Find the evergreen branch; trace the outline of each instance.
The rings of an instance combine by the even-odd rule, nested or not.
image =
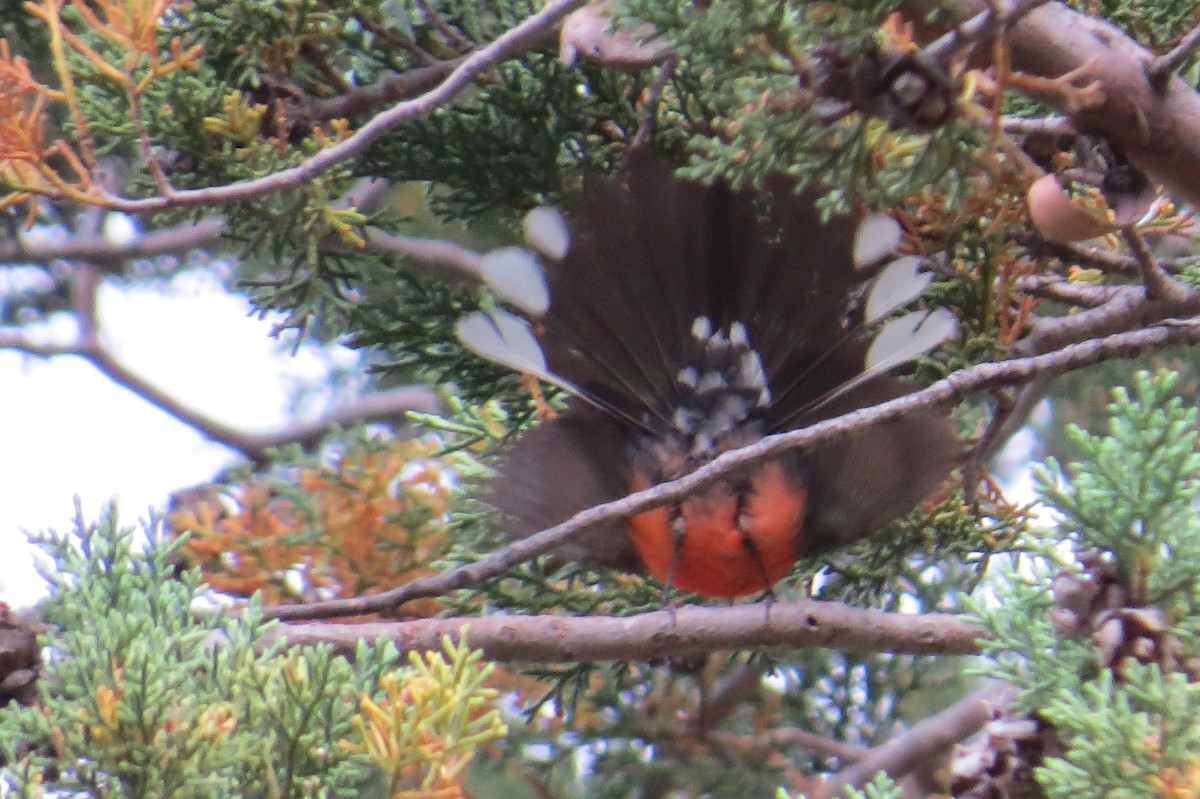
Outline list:
[[[460,566],[437,575],[419,578],[395,589],[372,596],[268,608],[265,615],[287,621],[388,612],[413,599],[443,595],[503,574],[510,568],[556,548],[589,527],[603,522],[626,519],[652,508],[679,501],[735,471],[781,456],[785,453],[807,451],[824,442],[846,437],[860,430],[922,409],[962,399],[979,391],[1027,382],[1039,376],[1060,374],[1106,360],[1132,357],[1169,346],[1200,343],[1200,322],[1186,321],[1157,324],[1075,343],[1049,353],[964,368],[922,390],[870,408],[860,410],[801,429],[768,436],[746,447],[728,451],[689,475],[580,512],[564,522],[492,552],[476,562]]]
[[[493,661],[541,662],[637,661],[699,655],[721,650],[740,651],[779,648],[828,648],[848,652],[886,652],[919,655],[961,655],[977,653],[981,629],[955,615],[933,613],[916,615],[855,608],[838,602],[807,601],[759,603],[720,608],[688,606],[625,617],[596,616],[570,617],[542,615],[425,619],[397,622],[366,622],[352,625],[340,624],[279,625],[268,634],[268,642],[276,635],[292,646],[326,643],[349,655],[362,640],[388,639],[404,651],[439,651],[444,636],[467,638],[471,646]]]
[[[105,207],[130,213],[152,213],[174,208],[222,205],[300,187],[324,171],[358,156],[391,129],[443,107],[490,69],[505,61],[547,42],[557,24],[566,16],[584,4],[584,0],[551,0],[539,11],[466,57],[435,87],[416,97],[399,103],[373,117],[350,136],[318,152],[298,165],[261,177],[219,186],[173,191],[170,195],[139,199],[106,197]]]

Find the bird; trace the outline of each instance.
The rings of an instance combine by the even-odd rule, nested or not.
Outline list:
[[[531,371],[569,391],[566,411],[531,428],[504,452],[484,493],[507,537],[520,538],[562,522],[580,511],[686,475],[730,449],[911,393],[913,385],[864,366],[872,338],[862,321],[861,218],[845,216],[822,221],[812,190],[798,192],[792,179],[773,175],[759,190],[683,179],[659,156],[636,156],[617,175],[586,181],[549,263],[536,268],[543,298],[526,303],[527,323],[503,324],[529,339]],[[725,476],[684,499],[585,531],[556,550],[556,557],[653,576],[668,588],[722,600],[768,592],[802,559],[861,539],[922,501],[938,487],[961,459],[962,447],[944,408],[927,408],[800,454],[787,454]]]

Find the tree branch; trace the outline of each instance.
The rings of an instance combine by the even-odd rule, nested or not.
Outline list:
[[[551,0],[542,9],[463,59],[444,80],[434,88],[417,97],[399,103],[373,117],[350,136],[320,151],[300,164],[265,176],[220,186],[174,191],[169,195],[142,199],[130,199],[114,196],[107,199],[106,207],[131,213],[152,213],[174,208],[205,206],[211,207],[299,187],[327,169],[358,156],[391,129],[446,105],[484,73],[500,63],[542,44],[563,18],[584,4],[585,0]]]
[[[841,758],[844,762],[853,762],[863,757],[869,750],[863,747],[835,740],[804,730],[793,727],[764,730],[760,735],[748,736],[722,731],[711,732],[705,737],[729,751],[741,751],[763,757],[779,754],[781,749],[797,747],[824,755]]]
[[[217,217],[208,217],[194,223],[148,232],[127,243],[116,243],[99,234],[75,234],[61,242],[44,242],[22,238],[12,238],[0,243],[0,263],[33,263],[44,264],[56,260],[89,261],[107,274],[119,274],[129,260],[171,255],[183,255],[193,250],[213,247],[219,240],[224,226],[223,220]]]
[[[1192,294],[1192,289],[1173,279],[1163,267],[1156,262],[1140,232],[1133,225],[1121,228],[1122,235],[1133,254],[1139,269],[1147,298],[1153,300],[1165,299],[1171,302],[1186,303]]]
[[[1017,693],[1016,688],[1005,683],[994,682],[984,686],[945,710],[920,721],[885,744],[872,749],[858,760],[828,780],[814,799],[831,799],[842,794],[847,787],[860,788],[881,771],[896,779],[902,777],[933,758],[941,756],[955,744],[971,735],[994,717],[995,709],[1007,705]]]
[[[1098,83],[1104,96],[1077,105],[1078,88],[1072,93],[1066,84],[1057,84],[1057,91],[1022,90],[1067,114],[1080,133],[1098,136],[1116,144],[1129,161],[1189,204],[1200,204],[1200,96],[1176,75],[1170,74],[1158,88],[1147,78],[1147,66],[1155,62],[1155,56],[1110,22],[1074,11],[1059,2],[1042,5],[1008,28],[1013,67],[1024,74],[1053,81],[1072,74]],[[959,0],[957,5],[970,15],[989,10],[984,0]]]
[[[919,655],[960,655],[977,653],[981,629],[954,615],[934,613],[914,615],[855,608],[839,603],[812,601],[759,603],[719,608],[689,606],[626,617],[500,616],[344,624],[285,624],[272,629],[266,638],[280,637],[290,645],[331,644],[339,652],[351,654],[360,640],[388,639],[403,651],[441,651],[443,636],[463,637],[490,660],[535,663],[651,659],[705,654],[720,650],[742,651],[775,648],[829,648],[847,652],[886,652]]]
[[[435,412],[441,407],[432,392],[423,387],[408,387],[365,397],[357,402],[335,410],[315,421],[290,425],[271,433],[250,433],[220,422],[192,407],[155,385],[127,366],[105,348],[97,345],[79,353],[107,377],[179,421],[196,430],[210,440],[231,448],[259,466],[266,462],[272,449],[294,443],[306,449],[314,448],[334,427],[377,422],[393,422],[402,420],[407,411]]]
[[[1058,302],[1076,307],[1093,308],[1106,305],[1125,292],[1130,292],[1140,297],[1141,292],[1138,287],[1124,286],[1098,286],[1073,283],[1057,275],[1047,274],[1025,275],[1017,280],[1016,286],[1019,291],[1025,294]]]
[[[300,105],[288,108],[291,128],[298,132],[306,132],[314,125],[334,119],[353,119],[386,104],[409,98],[435,86],[464,61],[465,56],[415,68],[368,86],[356,87],[345,93],[326,98],[315,98]]]
[[[1185,321],[1176,323],[1163,323],[1077,343],[1051,353],[964,368],[918,392],[807,427],[766,437],[751,445],[727,452],[689,475],[577,513],[562,523],[492,552],[475,563],[463,565],[437,575],[415,579],[400,587],[378,595],[264,609],[267,616],[286,620],[336,617],[390,611],[411,600],[443,595],[504,574],[508,569],[555,548],[595,524],[628,518],[649,509],[683,499],[732,472],[779,456],[787,452],[799,452],[917,410],[964,398],[972,393],[997,387],[1024,383],[1040,375],[1059,374],[1109,359],[1133,357],[1146,351],[1174,345],[1200,343],[1200,322]]]
[[[315,447],[334,426],[349,426],[366,423],[402,421],[408,411],[436,412],[441,406],[432,392],[424,387],[407,387],[367,396],[354,403],[334,410],[318,420],[293,424],[271,433],[250,433],[219,422],[157,386],[126,365],[101,343],[95,311],[100,272],[88,262],[77,265],[72,284],[72,299],[79,327],[79,339],[71,345],[40,345],[19,331],[0,331],[0,349],[8,349],[43,358],[72,355],[83,358],[111,380],[214,442],[230,447],[257,464],[265,463],[270,450],[293,443],[307,449]]]
[[[1187,301],[1178,303],[1172,298],[1153,300],[1147,298],[1145,289],[1141,286],[1117,287],[1112,298],[1103,305],[1066,316],[1038,318],[1029,334],[1012,348],[1013,354],[1022,355],[1050,352],[1072,343],[1099,336],[1145,328],[1165,318],[1190,316],[1200,313],[1200,297],[1189,290]]]
[[[1200,25],[1190,31],[1180,42],[1177,46],[1167,53],[1155,59],[1147,68],[1147,74],[1152,84],[1161,88],[1172,75],[1182,67],[1184,63],[1200,49]]]
[[[399,256],[408,263],[444,280],[457,281],[465,280],[472,284],[482,283],[482,258],[480,254],[451,241],[404,236],[387,232],[379,228],[372,227],[365,230],[366,248],[372,251]]]

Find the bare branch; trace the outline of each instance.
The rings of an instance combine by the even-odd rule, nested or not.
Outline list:
[[[334,119],[352,119],[370,112],[382,106],[412,97],[435,86],[466,59],[461,57],[412,69],[368,86],[356,87],[342,94],[325,98],[316,98],[288,109],[290,128],[304,133],[314,125]]]
[[[45,242],[13,238],[0,243],[0,263],[34,263],[43,264],[58,260],[89,261],[106,273],[119,273],[130,260],[168,255],[183,255],[193,250],[213,247],[219,240],[225,222],[217,217],[208,217],[195,223],[153,231],[140,236],[128,243],[116,243],[101,235],[75,234],[61,242]]]
[[[816,799],[827,799],[840,795],[848,787],[860,788],[881,771],[897,779],[909,773],[931,759],[943,755],[955,744],[971,735],[993,718],[996,709],[1006,706],[1016,694],[1016,688],[1005,683],[994,682],[984,686],[945,710],[919,722],[887,743],[873,749],[852,765],[843,770],[826,782]]]
[[[1097,286],[1070,282],[1056,275],[1027,275],[1018,279],[1016,285],[1018,290],[1028,295],[1059,302],[1076,307],[1092,308],[1102,306],[1110,302],[1124,291],[1137,291],[1135,287],[1121,286]]]
[[[1054,351],[1066,345],[1108,334],[1114,334],[1146,327],[1169,317],[1187,317],[1200,313],[1200,298],[1191,291],[1189,301],[1176,303],[1173,299],[1149,300],[1143,287],[1138,286],[1115,287],[1113,298],[1103,305],[1067,316],[1038,318],[1029,334],[1012,348],[1014,354],[1027,355]]]
[[[24,333],[18,330],[8,329],[1,329],[0,334],[0,350],[12,351],[39,358],[49,358],[67,355],[79,356],[84,354],[83,348],[75,344],[65,345],[49,343],[41,343],[30,338]]]
[[[1147,66],[1147,74],[1152,84],[1161,89],[1170,77],[1182,67],[1184,63],[1200,49],[1200,25],[1190,31],[1180,42],[1177,46],[1167,53],[1157,58]]]
[[[394,422],[401,419],[407,411],[435,412],[440,406],[432,392],[422,387],[404,388],[365,398],[359,402],[336,410],[316,421],[292,425],[271,433],[252,433],[227,425],[192,407],[155,385],[127,366],[105,348],[96,345],[80,354],[110,379],[184,424],[196,430],[210,440],[235,450],[256,464],[265,464],[271,450],[289,444],[295,444],[311,450],[335,427],[376,422]]]
[[[855,608],[839,603],[812,601],[760,603],[718,608],[691,606],[624,617],[503,616],[434,619],[353,624],[289,624],[277,626],[267,636],[280,636],[291,645],[332,644],[339,652],[352,653],[359,640],[375,640],[383,636],[405,651],[440,651],[443,636],[463,637],[490,660],[539,663],[617,660],[649,660],[663,657],[700,655],[722,650],[742,651],[775,648],[830,648],[848,652],[889,652],[922,655],[957,655],[977,653],[981,629],[954,615],[933,613],[916,615]]]
[[[740,664],[720,682],[712,692],[702,700],[693,717],[689,732],[703,738],[726,717],[761,690],[765,666],[757,662]]]
[[[403,236],[372,227],[367,229],[365,236],[367,248],[373,251],[400,256],[408,263],[445,280],[465,280],[473,284],[483,282],[481,254],[450,241]]]
[[[1193,293],[1192,289],[1176,281],[1156,262],[1140,232],[1133,225],[1122,227],[1121,233],[1133,253],[1139,268],[1147,298],[1154,300],[1164,299],[1174,302],[1186,302]]]
[[[973,16],[922,49],[922,56],[939,63],[946,63],[957,53],[966,47],[971,47],[1001,27],[1015,23],[1031,11],[1044,4],[1048,0],[1018,0],[1004,13],[997,13],[996,4],[989,2]]]
[[[683,477],[580,512],[562,523],[497,550],[478,561],[451,569],[441,574],[415,579],[401,587],[376,595],[265,609],[266,616],[287,620],[336,617],[390,611],[413,599],[438,596],[479,584],[556,547],[597,523],[628,518],[649,509],[682,499],[734,471],[792,452],[799,452],[917,410],[961,399],[978,391],[1026,382],[1040,375],[1059,374],[1109,359],[1133,357],[1147,351],[1174,345],[1200,343],[1200,323],[1163,323],[1077,343],[1050,353],[964,368],[918,392],[807,427],[766,437],[749,446],[727,452],[700,469]]]
[[[235,450],[256,464],[264,463],[272,449],[293,444],[311,450],[335,427],[347,427],[359,424],[402,422],[409,411],[436,412],[441,406],[434,394],[427,388],[418,386],[396,389],[366,396],[354,403],[336,409],[316,421],[293,424],[271,433],[250,433],[219,422],[155,385],[133,370],[100,344],[97,337],[88,333],[81,323],[81,340],[69,345],[41,344],[16,331],[0,330],[0,350],[11,350],[42,358],[72,355],[85,359],[111,380],[213,441]]]
[[[1139,266],[1132,257],[1096,247],[1084,248],[1077,245],[1053,242],[1032,231],[1015,231],[1012,238],[1026,247],[1035,255],[1048,255],[1059,259],[1068,264],[1095,268],[1108,273],[1124,275],[1136,275]]]
[[[1001,126],[1006,133],[1014,134],[1075,135],[1077,131],[1069,118],[1062,116],[1055,116],[1035,119],[1022,117],[1004,116],[1001,120]]]
[[[721,731],[715,731],[708,734],[707,738],[718,744],[727,751],[741,751],[757,755],[761,757],[779,753],[781,749],[797,747],[829,756],[837,757],[847,762],[853,762],[863,757],[869,750],[863,747],[834,740],[793,726],[763,731],[760,735],[748,736]]]

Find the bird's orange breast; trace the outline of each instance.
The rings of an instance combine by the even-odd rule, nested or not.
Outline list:
[[[790,477],[780,462],[769,462],[751,473],[748,488],[741,493],[727,482],[717,483],[696,496],[688,497],[677,505],[657,508],[632,517],[629,522],[630,539],[648,572],[669,586],[715,598],[730,598],[764,591],[788,573],[796,558],[804,520],[807,491],[803,483]],[[634,475],[633,490],[649,488],[650,483],[643,475]]]

